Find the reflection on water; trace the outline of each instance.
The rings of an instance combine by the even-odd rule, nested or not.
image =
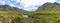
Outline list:
[[[28,15],[24,15],[23,13],[22,17],[28,18]]]

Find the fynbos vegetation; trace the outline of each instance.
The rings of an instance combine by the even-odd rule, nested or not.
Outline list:
[[[19,9],[15,7],[11,7],[7,5],[0,5],[0,23],[60,23],[60,4],[59,4],[55,2],[56,3],[46,3],[38,8],[39,9],[33,12],[29,12],[21,9]]]

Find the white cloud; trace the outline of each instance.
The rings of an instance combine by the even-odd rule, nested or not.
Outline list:
[[[4,4],[5,4],[5,1],[1,2]]]
[[[51,2],[52,3],[56,2],[56,0],[46,0],[47,2]]]
[[[10,0],[13,1],[17,1],[15,0]]]
[[[5,5],[5,1],[0,1],[0,5]]]
[[[17,4],[18,3],[22,0],[16,0]]]
[[[52,3],[56,1],[57,0],[21,0],[21,2],[22,2],[26,5],[23,7],[27,7],[31,5],[36,5],[40,4],[41,5],[47,2],[51,2]]]
[[[15,7],[16,7],[14,4],[10,4],[10,6]]]
[[[32,8],[31,6],[23,9],[29,11],[33,11],[37,10],[37,7],[33,6]]]

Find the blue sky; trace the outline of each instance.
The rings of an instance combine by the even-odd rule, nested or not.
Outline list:
[[[33,11],[37,10],[39,6],[43,5],[44,3],[49,2],[53,3],[56,2],[60,3],[60,0],[0,0],[0,5],[7,5],[5,4],[12,6],[12,7],[16,7],[20,9],[23,9],[29,11]]]

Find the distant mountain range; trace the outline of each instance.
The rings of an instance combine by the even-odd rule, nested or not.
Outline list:
[[[48,2],[44,4],[38,8],[35,12],[47,11],[60,11],[60,4],[55,2],[56,3],[50,3]],[[12,7],[8,5],[0,5],[0,11],[12,11],[23,12],[28,12],[28,11],[21,9],[20,9],[16,7]]]
[[[28,12],[22,9],[16,8],[18,7],[12,7],[8,5],[0,5],[0,11],[12,11],[23,12]]]

